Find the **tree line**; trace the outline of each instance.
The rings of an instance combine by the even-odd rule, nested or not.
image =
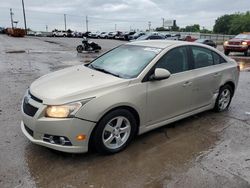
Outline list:
[[[197,24],[189,25],[183,28],[181,28],[176,25],[169,29],[163,28],[165,27],[160,27],[156,28],[156,31],[172,31],[191,32],[210,33],[226,34],[231,35],[235,35],[244,32],[250,32],[250,11],[245,12],[247,13],[240,13],[228,14],[221,16],[216,19],[215,24],[213,28],[213,30],[209,30],[203,27],[201,28],[199,24]]]

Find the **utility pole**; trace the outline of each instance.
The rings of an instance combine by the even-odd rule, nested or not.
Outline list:
[[[65,31],[67,31],[66,18],[66,14],[64,14],[64,19]]]
[[[13,21],[13,17],[14,13],[12,12],[12,8],[10,8],[10,12],[11,22],[12,30],[14,28]]]
[[[162,18],[163,23],[162,26],[164,29],[164,24],[165,20],[166,19]]]
[[[46,25],[46,32],[48,32],[48,25]]]
[[[88,16],[86,16],[86,30],[88,33],[88,24],[89,20],[88,22]]]
[[[151,29],[151,21],[149,21],[148,24],[149,32]]]
[[[26,17],[25,13],[24,0],[22,0],[23,16],[24,18],[25,34],[27,34],[27,30]]]

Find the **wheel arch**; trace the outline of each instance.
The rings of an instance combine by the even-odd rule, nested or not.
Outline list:
[[[231,81],[226,81],[220,88],[226,85],[228,85],[232,88],[233,92],[233,96],[235,92],[235,86],[234,82],[230,80]]]
[[[135,135],[138,135],[140,124],[140,117],[138,111],[134,108],[130,106],[126,105],[120,105],[122,106],[118,106],[111,108],[113,109],[110,109],[101,116],[98,120],[96,124],[91,133],[89,140],[89,148],[94,148],[92,147],[93,133],[94,133],[97,126],[98,122],[100,122],[103,117],[104,117],[109,113],[116,110],[121,109],[125,109],[132,113],[133,117],[134,116],[136,120],[136,131]]]

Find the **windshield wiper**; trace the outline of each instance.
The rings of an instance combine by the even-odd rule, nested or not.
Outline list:
[[[93,68],[91,69],[97,70],[104,73],[112,75],[118,77],[122,77],[118,74],[117,74],[110,72],[105,69],[95,66],[94,67],[91,63],[88,67]]]

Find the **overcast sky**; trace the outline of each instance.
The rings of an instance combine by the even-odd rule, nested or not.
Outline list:
[[[148,22],[151,21],[152,25],[151,27],[154,28],[162,25],[162,18],[165,18],[166,20],[173,19],[177,20],[177,25],[181,27],[192,24],[200,24],[201,27],[212,29],[216,18],[221,15],[238,12],[244,12],[250,9],[250,0],[24,0],[26,9],[27,23],[28,27],[34,30],[45,30],[47,24],[50,31],[55,28],[60,29],[64,29],[64,21],[63,14],[66,14],[67,22],[67,28],[71,28],[73,30],[86,31],[85,16],[88,15],[89,19],[89,30],[94,31],[111,31],[115,30],[115,24],[117,30],[141,29],[143,30],[148,28]],[[9,8],[13,8],[14,16],[14,20],[18,21],[18,27],[24,27],[23,22],[21,0],[1,0],[0,7],[0,26],[6,27],[10,26],[10,19]]]

